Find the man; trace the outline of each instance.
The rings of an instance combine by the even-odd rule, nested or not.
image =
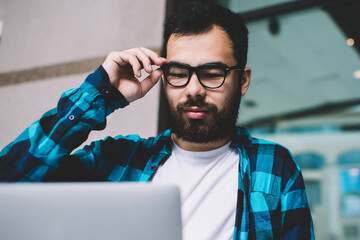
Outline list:
[[[79,88],[65,92],[56,109],[48,112],[1,152],[0,159],[0,178],[5,181],[148,181],[178,184],[181,190],[184,239],[313,239],[312,224],[301,173],[288,150],[274,143],[252,138],[245,129],[235,127],[240,100],[249,87],[251,71],[246,65],[247,45],[247,30],[240,17],[228,10],[216,5],[200,2],[192,2],[170,17],[165,25],[164,39],[166,46],[166,59],[152,51],[142,47],[109,54],[104,62]],[[171,129],[153,138],[143,139],[136,135],[111,137],[101,141],[97,141],[71,155],[72,150],[81,144],[92,130],[105,128],[106,117],[116,109],[121,108],[142,97],[156,84],[161,76],[170,107]],[[137,81],[141,68],[151,75],[141,82]],[[151,65],[158,65],[159,69],[153,70]]]

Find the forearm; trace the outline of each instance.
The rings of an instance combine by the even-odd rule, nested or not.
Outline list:
[[[40,120],[34,123],[27,129],[13,142],[6,147],[0,154],[0,181],[41,181],[46,174],[59,166],[59,160],[65,156],[69,155],[73,150],[86,140],[90,131],[103,129],[106,125],[106,116],[113,112],[115,109],[126,106],[128,103],[118,90],[111,85],[107,75],[103,68],[99,67],[96,71],[88,76],[86,80],[79,88],[70,90],[64,93],[60,99],[56,108],[44,114]]]

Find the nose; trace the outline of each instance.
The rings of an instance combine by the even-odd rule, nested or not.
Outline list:
[[[205,97],[206,90],[205,89],[201,84],[195,72],[194,72],[191,77],[189,82],[186,86],[185,93],[187,96],[188,97],[194,98],[201,97]]]

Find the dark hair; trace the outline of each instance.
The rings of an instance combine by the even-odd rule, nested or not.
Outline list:
[[[180,35],[189,35],[206,33],[211,30],[214,25],[221,27],[227,33],[233,44],[233,51],[234,57],[243,70],[244,69],[247,61],[248,41],[248,30],[243,21],[241,16],[221,6],[204,1],[190,1],[185,4],[169,17],[165,23],[164,32],[164,50],[166,55],[166,48],[168,40],[172,34]]]

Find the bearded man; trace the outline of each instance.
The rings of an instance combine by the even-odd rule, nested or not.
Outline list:
[[[179,186],[181,193],[183,233],[184,239],[314,239],[312,223],[301,172],[288,150],[277,144],[254,138],[243,128],[235,127],[241,98],[247,92],[251,77],[251,69],[246,67],[248,38],[248,31],[240,16],[220,6],[203,2],[191,2],[170,17],[165,24],[164,39],[166,50],[165,58],[150,50],[142,47],[109,53],[105,61],[94,73],[90,74],[79,88],[65,92],[60,100],[57,108],[48,112],[2,152],[0,159],[1,170],[0,177],[4,181],[151,181],[159,183],[170,183]],[[106,116],[142,97],[161,79],[169,103],[171,119],[171,128],[155,137],[144,139],[136,135],[111,137],[95,142],[71,155],[72,150],[79,146],[92,130],[103,129],[106,125]],[[150,75],[140,82],[138,78],[142,69]],[[160,67],[154,71],[152,65]]]

